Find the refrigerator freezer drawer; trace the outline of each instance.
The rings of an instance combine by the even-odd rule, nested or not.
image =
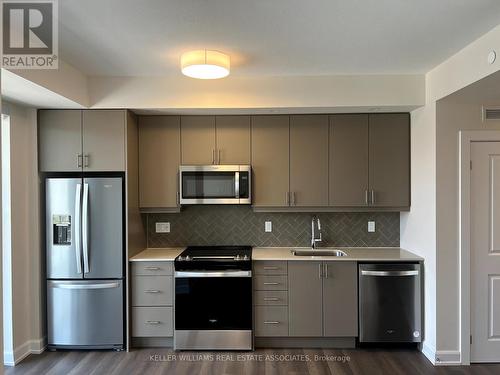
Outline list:
[[[123,280],[56,281],[50,279],[47,283],[47,308],[48,342],[49,347],[64,348],[124,348],[124,319],[123,296]]]

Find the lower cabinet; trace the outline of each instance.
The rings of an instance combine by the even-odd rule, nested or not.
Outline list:
[[[357,273],[356,262],[326,262],[294,261],[288,263],[289,336],[298,337],[354,337],[358,335],[357,302]]]
[[[173,297],[174,287],[172,262],[135,262],[131,264],[131,331],[132,337],[148,338],[159,337],[173,337]]]

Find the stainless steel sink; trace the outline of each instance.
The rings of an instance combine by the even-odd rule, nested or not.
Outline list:
[[[344,251],[340,250],[331,250],[323,249],[325,250],[316,249],[312,249],[310,250],[293,250],[291,251],[294,256],[323,256],[336,257],[340,257],[347,256],[347,255]]]

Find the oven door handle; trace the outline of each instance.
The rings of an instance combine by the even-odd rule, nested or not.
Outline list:
[[[197,278],[218,277],[252,277],[252,271],[239,271],[175,271],[175,278]]]

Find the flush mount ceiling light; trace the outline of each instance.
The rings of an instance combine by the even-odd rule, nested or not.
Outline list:
[[[228,76],[230,71],[230,57],[223,53],[212,50],[196,50],[194,51],[186,52],[181,57],[181,70],[183,74],[189,77],[201,79],[216,79]]]

